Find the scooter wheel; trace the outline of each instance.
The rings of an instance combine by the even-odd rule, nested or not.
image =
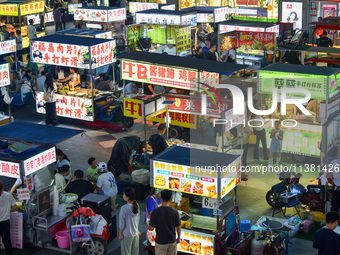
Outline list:
[[[276,207],[276,206],[279,202],[278,203],[279,199],[278,196],[272,189],[268,191],[266,195],[266,200],[268,204],[272,207]]]
[[[107,244],[103,239],[99,238],[93,238],[93,240],[94,246],[90,245],[92,244],[86,246],[85,250],[85,254],[90,255],[105,255],[107,252]]]
[[[122,118],[122,123],[125,128],[130,128],[132,127],[134,123],[134,119],[132,117],[128,117],[124,116]]]

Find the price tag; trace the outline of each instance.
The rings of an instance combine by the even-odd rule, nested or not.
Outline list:
[[[222,215],[222,210],[214,209],[213,211],[213,215],[216,216],[217,216],[217,215],[221,217]]]
[[[29,190],[28,188],[24,188],[22,189],[17,189],[18,199],[19,200],[23,201],[24,200],[28,200],[30,199],[30,195]]]
[[[204,197],[203,196],[202,203],[202,208],[213,209],[218,209],[218,200],[214,198]]]

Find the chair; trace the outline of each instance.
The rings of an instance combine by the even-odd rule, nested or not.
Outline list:
[[[286,209],[294,207],[297,213],[291,216],[297,215],[301,218],[299,210],[297,207],[298,206],[302,203],[298,200],[297,199],[291,202],[287,203],[283,202],[280,196],[282,194],[286,192],[287,192],[287,188],[284,182],[282,182],[271,187],[275,194],[275,206],[273,206],[273,212],[272,217],[277,214],[281,212],[283,213],[284,217],[286,217]]]

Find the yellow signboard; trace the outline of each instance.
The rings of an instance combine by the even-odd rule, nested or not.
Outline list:
[[[22,16],[30,14],[35,14],[37,13],[44,12],[44,1],[35,1],[37,2],[33,2],[22,4],[20,4],[20,15]]]
[[[0,15],[11,16],[17,16],[19,15],[18,10],[18,5],[16,4],[1,4],[0,7]]]
[[[196,129],[197,123],[197,116],[195,115],[191,115],[186,113],[174,112],[169,112],[169,114],[171,121],[171,125],[183,127],[187,128]],[[142,119],[142,109],[141,100],[134,99],[128,98],[124,98],[124,116],[130,117],[138,119]],[[162,112],[157,115],[147,119],[148,120],[161,123],[165,123],[166,112],[164,111]]]
[[[191,45],[191,28],[189,27],[185,27],[177,29],[177,42],[177,53],[179,53],[190,49]]]

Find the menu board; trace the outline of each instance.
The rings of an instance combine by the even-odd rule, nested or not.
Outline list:
[[[44,4],[45,6],[44,1],[37,1],[28,3],[22,4],[20,4],[20,15],[23,16],[25,15],[38,13],[43,12],[45,11]]]
[[[69,15],[73,15],[75,10],[82,7],[82,3],[77,3],[73,4],[69,3],[68,6],[68,11]]]
[[[215,236],[211,234],[208,234],[190,230],[188,229],[182,228],[181,231],[181,241],[178,245],[178,251],[182,253],[195,254],[213,255],[214,253],[214,240]],[[152,241],[151,239],[151,245],[155,246],[155,240],[154,242],[155,237],[154,236]],[[177,234],[176,232],[176,236],[177,238]]]
[[[177,54],[184,51],[189,50],[191,46],[191,28],[189,27],[178,28],[177,31],[176,46]]]
[[[10,79],[9,64],[7,63],[3,64],[0,64],[0,87],[1,87],[5,86],[10,85]]]
[[[237,41],[238,52],[244,52],[248,51],[257,50],[263,51],[265,50],[269,52],[273,52],[275,48],[275,33],[265,32],[257,32],[241,31],[236,33],[238,38]]]
[[[181,69],[172,67],[159,66],[147,64],[139,62],[132,62],[122,59],[122,80],[128,80],[149,83],[184,89],[196,88],[196,84],[191,82],[192,79],[197,79],[198,74],[197,71]]]
[[[169,116],[171,120],[171,125],[183,127],[187,128],[196,129],[197,123],[197,116],[195,115],[191,115],[187,113],[173,112],[169,112]],[[141,100],[134,99],[130,98],[124,98],[124,116],[130,117],[138,119],[142,119],[142,109]],[[165,123],[166,112],[164,111],[150,118],[147,118],[147,120],[161,123]]]
[[[135,2],[130,2],[129,5],[129,12],[131,13],[135,13],[141,11],[152,9],[158,9],[158,3],[151,3]]]
[[[18,163],[16,163],[5,161],[0,160],[0,176],[10,177],[15,179],[20,178],[20,173],[19,168],[20,164]]]
[[[104,22],[108,22],[108,11],[106,10],[91,9],[79,8],[81,9],[76,9],[74,12],[74,20],[87,21]]]
[[[237,47],[237,38],[236,31],[235,33],[221,34],[220,37],[220,47],[219,51],[221,52],[224,51],[228,51],[232,49]]]
[[[146,30],[147,36],[147,38],[151,38],[151,42],[153,43],[160,44],[166,44],[167,42],[167,30],[165,25],[147,25],[147,28],[151,28],[150,27],[154,30],[150,31]],[[173,44],[173,42],[170,43]]]
[[[56,154],[55,147],[53,147],[49,149],[24,161],[23,163],[24,167],[25,176],[27,176],[51,164],[55,162],[56,162]]]
[[[56,94],[56,99],[57,115],[63,117],[86,120],[87,121],[95,121],[92,112],[92,99],[67,96]],[[45,106],[44,92],[36,92],[36,104],[37,112],[44,114],[46,113]]]
[[[326,100],[327,92],[327,76],[298,73],[291,73],[283,72],[271,71],[259,70],[259,84],[258,82],[259,91],[258,92],[262,94],[272,94],[272,89],[277,88],[280,95],[280,88],[304,88],[309,90],[311,94],[311,99],[317,99]]]
[[[2,55],[14,52],[16,51],[16,40],[14,39],[10,40],[2,41],[0,43],[0,55]]]
[[[18,5],[16,4],[0,4],[0,15],[9,16],[19,16],[18,7]]]
[[[240,156],[229,165],[230,169],[230,171],[222,171],[221,175],[222,175],[221,185],[220,189],[221,197],[222,198],[228,194],[231,191],[240,183],[241,179],[241,173],[240,169],[242,160],[242,157]]]

